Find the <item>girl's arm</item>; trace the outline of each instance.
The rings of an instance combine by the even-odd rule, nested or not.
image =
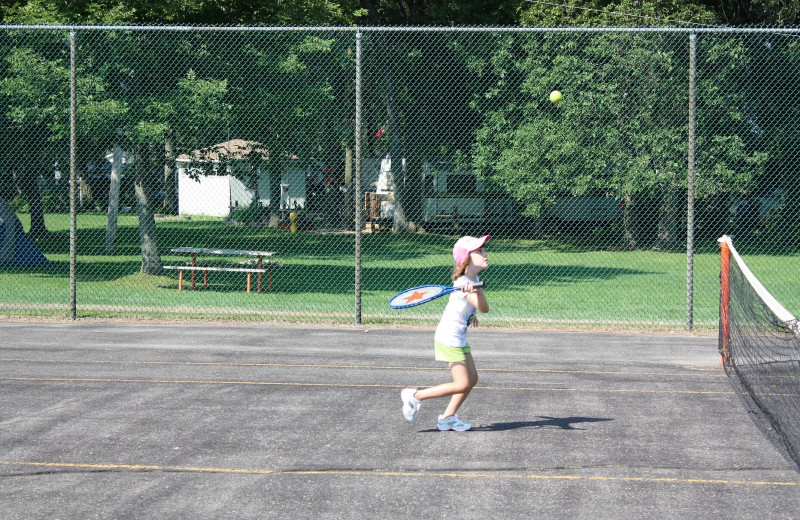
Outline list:
[[[478,309],[481,312],[485,313],[489,312],[489,307],[488,302],[482,288],[474,288],[472,284],[468,284],[461,290],[467,292],[466,298],[468,302]]]

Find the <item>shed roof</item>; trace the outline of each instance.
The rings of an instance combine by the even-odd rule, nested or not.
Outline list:
[[[187,162],[221,162],[224,160],[237,160],[260,159],[265,161],[269,160],[269,152],[264,147],[262,143],[240,139],[234,139],[178,156],[176,161]]]

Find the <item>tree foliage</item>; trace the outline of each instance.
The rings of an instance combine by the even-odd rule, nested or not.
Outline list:
[[[626,212],[654,205],[660,218],[656,232],[661,247],[669,247],[677,239],[678,194],[686,189],[688,114],[688,37],[684,34],[582,33],[573,35],[505,36],[487,61],[493,65],[484,72],[495,77],[495,83],[476,104],[486,121],[478,131],[473,160],[477,171],[489,181],[502,186],[513,198],[526,205],[526,213],[539,218],[558,196],[598,196],[618,199]],[[706,120],[715,122],[715,132],[702,134],[698,143],[698,194],[746,191],[763,172],[765,155],[748,145],[747,118],[740,112],[744,107],[726,102],[728,96],[702,97],[700,127]],[[566,99],[557,105],[547,100],[550,90],[563,90]],[[624,230],[632,246],[639,245],[638,229]],[[726,89],[716,78],[705,81]],[[720,54],[727,56],[735,51],[720,49]]]
[[[563,33],[520,36],[504,33],[415,36],[371,33],[366,39],[365,126],[378,128],[391,121],[383,138],[367,140],[367,152],[409,159],[398,185],[398,203],[410,222],[421,215],[422,158],[460,157],[473,165],[491,188],[504,191],[524,206],[527,214],[539,217],[558,195],[597,195],[619,200],[627,216],[654,206],[664,217],[651,232],[665,248],[676,239],[679,225],[677,192],[685,188],[688,51],[687,39],[663,34],[598,33],[579,37]],[[273,159],[293,157],[300,164],[339,157],[352,143],[354,40],[334,31],[290,32],[268,37],[247,33],[126,31],[119,29],[102,32],[81,32],[78,83],[80,168],[102,156],[113,144],[121,144],[137,155],[137,193],[147,221],[156,209],[152,194],[169,186],[175,157],[234,137],[260,143]],[[688,24],[794,23],[798,4],[781,0],[667,0],[568,0],[564,3],[511,0],[500,1],[385,0],[276,2],[265,0],[90,1],[16,0],[0,5],[0,16],[5,23],[193,24],[198,25],[441,25],[636,26]],[[790,40],[717,40],[702,36],[700,60],[709,72],[700,77],[697,192],[700,197],[726,197],[759,191],[778,169],[790,168],[796,131],[780,119],[781,104],[752,95],[766,88],[781,92],[785,99],[796,99],[797,73],[781,73],[782,63],[796,64],[796,45]],[[68,49],[64,30],[38,34],[21,31],[4,34],[0,96],[6,152],[3,180],[12,172],[19,184],[32,185],[56,163],[66,165],[68,126]],[[776,74],[773,84],[754,73],[759,58]],[[547,101],[548,91],[564,90],[566,100],[557,106]],[[638,245],[643,230],[625,229],[631,245]]]

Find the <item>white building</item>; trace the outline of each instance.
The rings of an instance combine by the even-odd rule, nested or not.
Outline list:
[[[247,207],[254,203],[264,206],[270,205],[271,181],[265,165],[270,159],[269,152],[258,142],[235,139],[179,156],[176,160],[178,183],[178,210],[181,215],[199,215],[225,217],[229,215],[231,210],[238,207]],[[297,164],[297,157],[286,157],[281,159],[280,207],[292,209],[305,207],[306,198],[306,171]]]
[[[493,221],[509,221],[515,219],[516,211],[513,203],[508,196],[488,196],[482,182],[471,169],[460,168],[453,160],[442,159],[423,162],[424,197],[423,202],[423,220],[427,222],[442,220],[463,222],[488,220]],[[392,219],[394,211],[394,176],[406,169],[406,158],[401,159],[400,172],[393,170],[391,158],[365,158],[362,162],[362,184],[364,188],[381,196],[380,215],[381,219]]]
[[[368,192],[373,191],[380,196],[380,218],[385,219],[390,219],[394,217],[394,178],[392,172],[392,160],[388,157],[382,158],[364,158],[362,161],[362,188]],[[406,166],[406,161],[403,157],[400,167],[404,170]]]
[[[484,184],[471,169],[461,168],[451,160],[426,161],[423,166],[423,180],[425,188],[425,197],[423,203],[423,217],[424,221],[455,220],[462,222],[477,221],[509,221],[514,219],[516,214],[513,202],[506,196],[488,196]]]

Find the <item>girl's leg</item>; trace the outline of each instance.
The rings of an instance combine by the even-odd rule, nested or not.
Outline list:
[[[460,406],[464,402],[474,386],[477,384],[478,376],[474,361],[471,354],[466,354],[466,358],[462,367],[455,367],[451,366],[451,373],[456,381],[456,369],[459,373],[459,379],[467,378],[468,384],[467,388],[462,392],[453,394],[445,412],[441,415],[446,418],[456,414]]]
[[[471,390],[476,384],[478,380],[478,376],[472,355],[468,353],[465,360],[461,362],[449,363],[449,367],[453,378],[453,382],[447,383],[417,391],[415,397],[420,401],[433,398],[441,397],[452,396],[450,403],[447,408],[444,415],[446,417],[454,414],[469,394]]]

